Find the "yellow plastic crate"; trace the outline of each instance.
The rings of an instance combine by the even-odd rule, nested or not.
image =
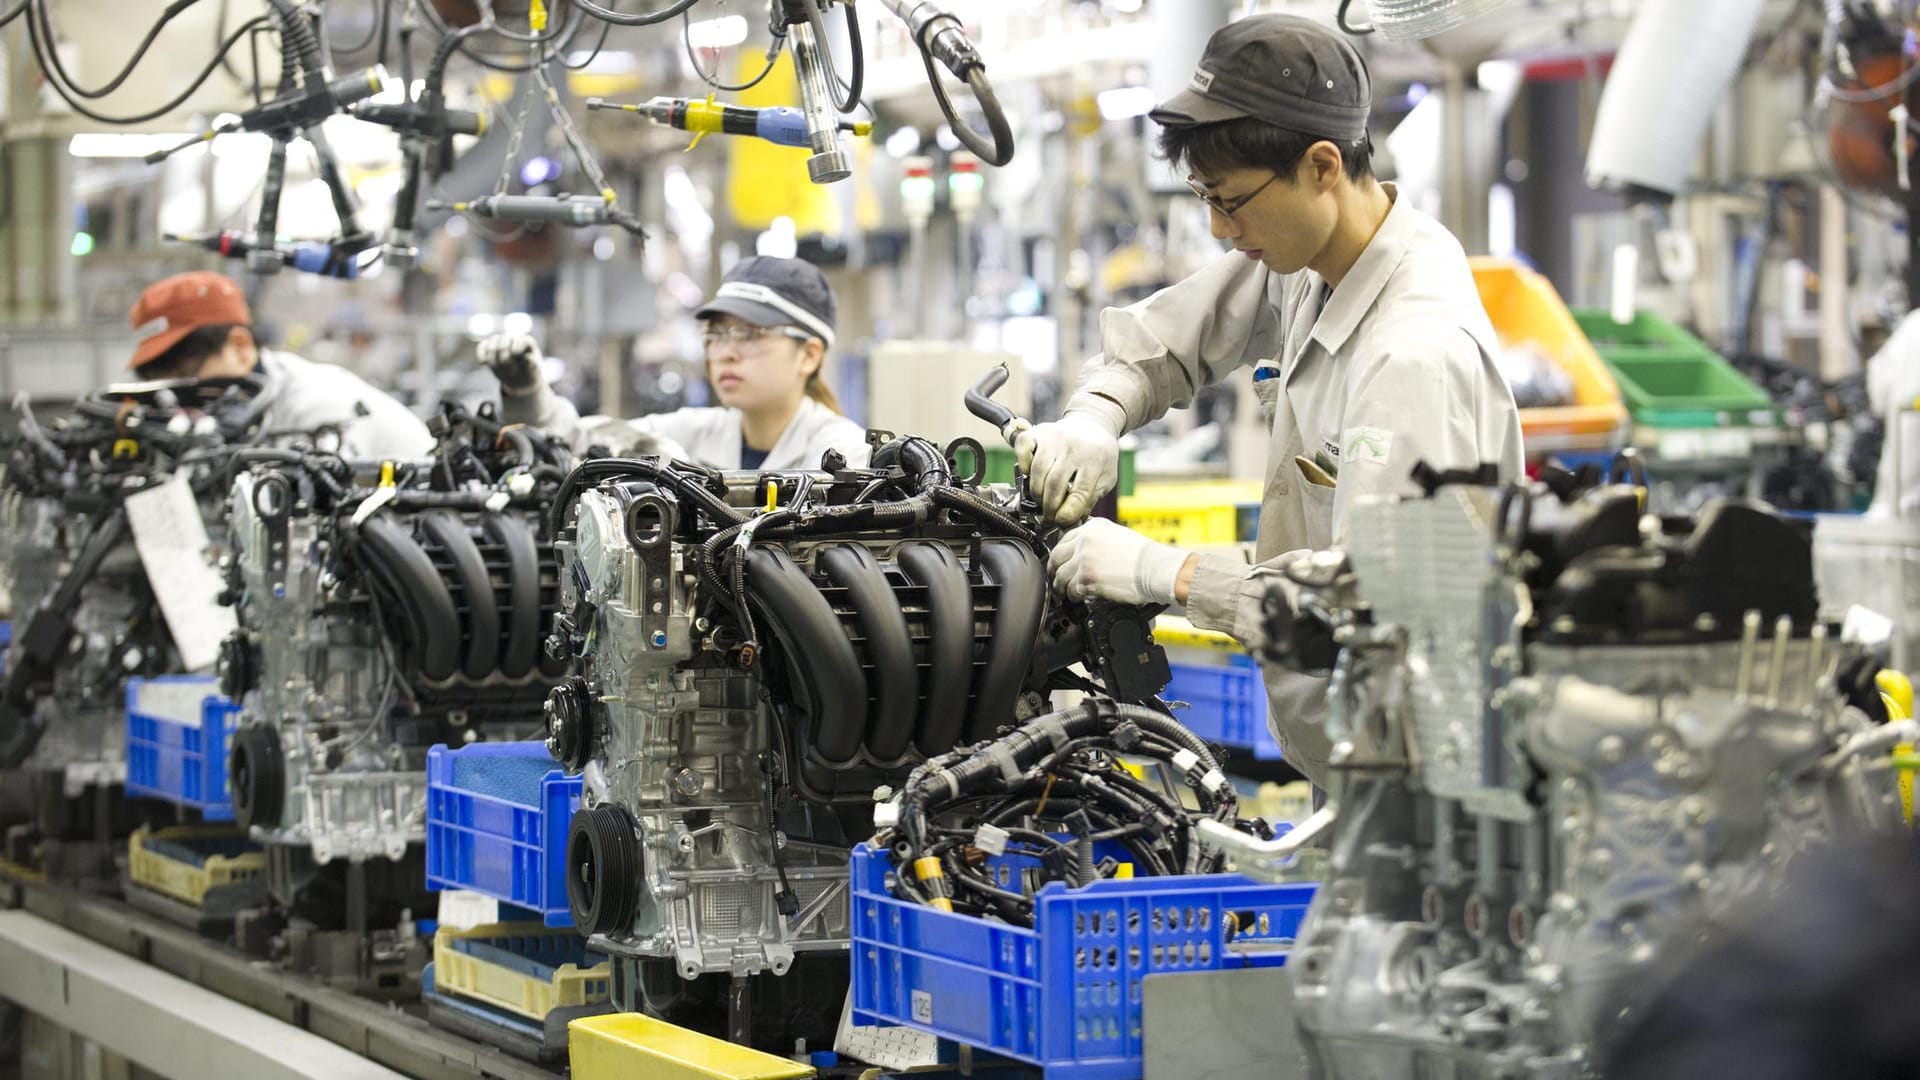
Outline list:
[[[569,1026],[569,1051],[572,1080],[787,1080],[799,1080],[817,1075],[812,1067],[731,1043],[640,1014],[619,1013],[574,1020]]]
[[[1156,541],[1187,547],[1230,544],[1253,540],[1264,487],[1257,481],[1213,481],[1181,484],[1140,484],[1133,495],[1118,499],[1118,521]]]
[[[538,1021],[556,1008],[604,1004],[610,997],[610,965],[604,961],[584,968],[578,962],[587,958],[585,941],[574,927],[550,928],[539,922],[491,923],[467,929],[440,928],[434,936],[434,990],[487,1004]],[[504,954],[495,959],[462,950],[461,942],[497,948]]]
[[[129,840],[128,876],[134,884],[198,907],[212,888],[253,880],[265,872],[265,855],[257,851],[235,854],[206,853],[196,850],[197,864],[148,847],[149,841],[165,842],[186,849],[214,847],[231,848],[244,841],[244,835],[231,826],[181,826],[151,830],[145,827],[137,829]]]

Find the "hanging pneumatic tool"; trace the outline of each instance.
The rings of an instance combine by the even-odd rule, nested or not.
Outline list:
[[[772,0],[771,19],[776,30],[783,30],[795,66],[808,145],[813,152],[808,161],[809,176],[814,183],[823,184],[847,179],[851,174],[849,159],[840,142],[840,113],[850,112],[859,103],[864,76],[859,33],[850,4],[847,8],[850,41],[853,47],[853,76],[844,100],[833,96],[839,82],[827,42],[823,12],[831,0]]]
[[[381,90],[385,75],[378,67],[334,79],[313,26],[292,0],[269,0],[280,31],[283,57],[280,83],[275,96],[244,112],[234,120],[173,148],[147,155],[146,162],[153,165],[174,154],[232,131],[264,132],[273,139],[263,183],[261,206],[251,236],[221,241],[220,236],[183,238],[227,255],[245,258],[249,269],[256,274],[276,274],[283,265],[337,277],[350,277],[359,267],[354,257],[373,246],[375,238],[358,223],[358,211],[338,160],[321,128],[323,121]],[[314,149],[320,178],[329,190],[341,230],[337,238],[326,242],[327,258],[298,260],[275,239],[289,143],[296,137],[304,138]]]
[[[449,139],[454,135],[484,136],[488,127],[486,114],[447,107],[444,91],[445,77],[452,56],[465,40],[488,29],[485,20],[444,35],[436,45],[418,94],[412,96],[410,70],[405,80],[410,98],[398,104],[363,102],[351,110],[355,118],[390,128],[400,134],[403,163],[403,183],[395,203],[393,219],[382,244],[382,261],[399,270],[415,266],[419,254],[414,242],[414,221],[421,199],[423,183],[430,172],[437,175],[448,152]],[[413,6],[407,5],[401,30],[402,62],[410,67]]]
[[[789,106],[755,108],[687,98],[656,97],[643,104],[628,104],[608,102],[600,98],[589,98],[585,105],[590,111],[611,110],[641,115],[657,124],[695,133],[698,137],[713,133],[756,137],[775,144],[810,149],[813,145],[809,125],[809,115],[800,109]],[[871,122],[839,120],[838,129],[859,136],[868,136],[872,129]]]
[[[519,116],[515,138],[496,190],[489,195],[456,202],[433,200],[426,205],[429,210],[449,210],[510,221],[580,227],[601,224],[616,224],[644,242],[647,233],[638,219],[618,206],[616,191],[574,123],[543,64],[532,68],[530,74],[567,146],[597,193],[593,195],[511,195],[506,193],[517,146],[532,104]]]

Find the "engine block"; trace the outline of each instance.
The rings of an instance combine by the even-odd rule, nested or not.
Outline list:
[[[550,747],[587,781],[567,857],[576,922],[615,956],[664,966],[680,976],[784,974],[800,954],[844,953],[848,940],[848,847],[871,833],[873,806],[917,764],[1032,715],[1045,701],[1034,678],[1047,675],[1045,566],[1030,527],[1016,520],[1013,494],[952,478],[942,457],[922,440],[897,440],[877,451],[873,470],[768,475],[703,473],[650,460],[606,464],[598,480],[562,502],[566,525],[557,532],[563,590],[557,640],[577,656],[578,672],[549,699]]]
[[[561,451],[520,434],[502,462],[472,458],[469,475],[453,476],[440,463],[349,463],[324,456],[265,451],[246,456],[231,491],[232,560],[229,591],[240,626],[223,650],[223,684],[243,709],[229,761],[236,819],[270,844],[310,848],[314,861],[399,859],[424,836],[426,750],[435,743],[525,737],[540,728],[540,702],[566,666],[540,649],[557,591],[552,562],[539,525],[561,465],[542,456]],[[462,437],[441,423],[442,440]]]
[[[1318,1076],[1338,1080],[1415,1075],[1568,1080],[1593,1076],[1609,1035],[1644,1007],[1706,931],[1783,886],[1791,859],[1836,837],[1897,824],[1900,810],[1887,754],[1902,729],[1876,725],[1862,709],[1863,656],[1818,616],[1807,534],[1757,504],[1712,503],[1695,522],[1642,517],[1637,490],[1616,485],[1558,499],[1539,489],[1507,492],[1454,483],[1420,498],[1357,506],[1351,534],[1369,538],[1345,556],[1325,552],[1295,565],[1299,616],[1276,613],[1275,635],[1310,621],[1343,645],[1330,680],[1328,729],[1335,742],[1330,876],[1306,920],[1290,965],[1295,1011]]]

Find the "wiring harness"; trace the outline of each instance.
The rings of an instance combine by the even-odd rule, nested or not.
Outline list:
[[[896,871],[888,878],[896,896],[943,910],[993,917],[1014,925],[1031,926],[1035,894],[1050,881],[1077,887],[1115,876],[1201,874],[1222,870],[1221,857],[1200,845],[1196,824],[1210,819],[1266,837],[1265,823],[1237,821],[1237,796],[1207,744],[1170,717],[1151,708],[1104,701],[1093,701],[1037,718],[1001,738],[935,758],[916,770],[875,819]]]

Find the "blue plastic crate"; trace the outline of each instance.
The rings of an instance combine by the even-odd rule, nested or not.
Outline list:
[[[581,796],[581,778],[566,776],[541,742],[477,743],[454,751],[439,745],[429,750],[426,838],[428,888],[470,890],[537,913],[547,927],[572,926],[563,867],[569,826]]]
[[[1204,740],[1233,748],[1248,750],[1256,760],[1280,760],[1283,755],[1268,726],[1268,697],[1258,664],[1245,654],[1225,655],[1223,664],[1170,663],[1172,678],[1162,695],[1164,700],[1188,702],[1189,708],[1175,712],[1176,719]]]
[[[895,898],[886,890],[887,855],[862,844],[853,851],[852,989],[856,1022],[905,1025],[1041,1067],[1052,1080],[1131,1080],[1142,1075],[1142,980],[1146,975],[1281,965],[1315,892],[1315,885],[1263,884],[1236,874],[1103,881],[1077,890],[1051,883],[1037,895],[1033,930],[935,909]]]
[[[218,679],[208,676],[178,675],[128,680],[126,691],[127,793],[131,796],[156,798],[198,810],[205,821],[230,821],[233,817],[227,777],[227,761],[233,721],[240,707],[218,693]]]

